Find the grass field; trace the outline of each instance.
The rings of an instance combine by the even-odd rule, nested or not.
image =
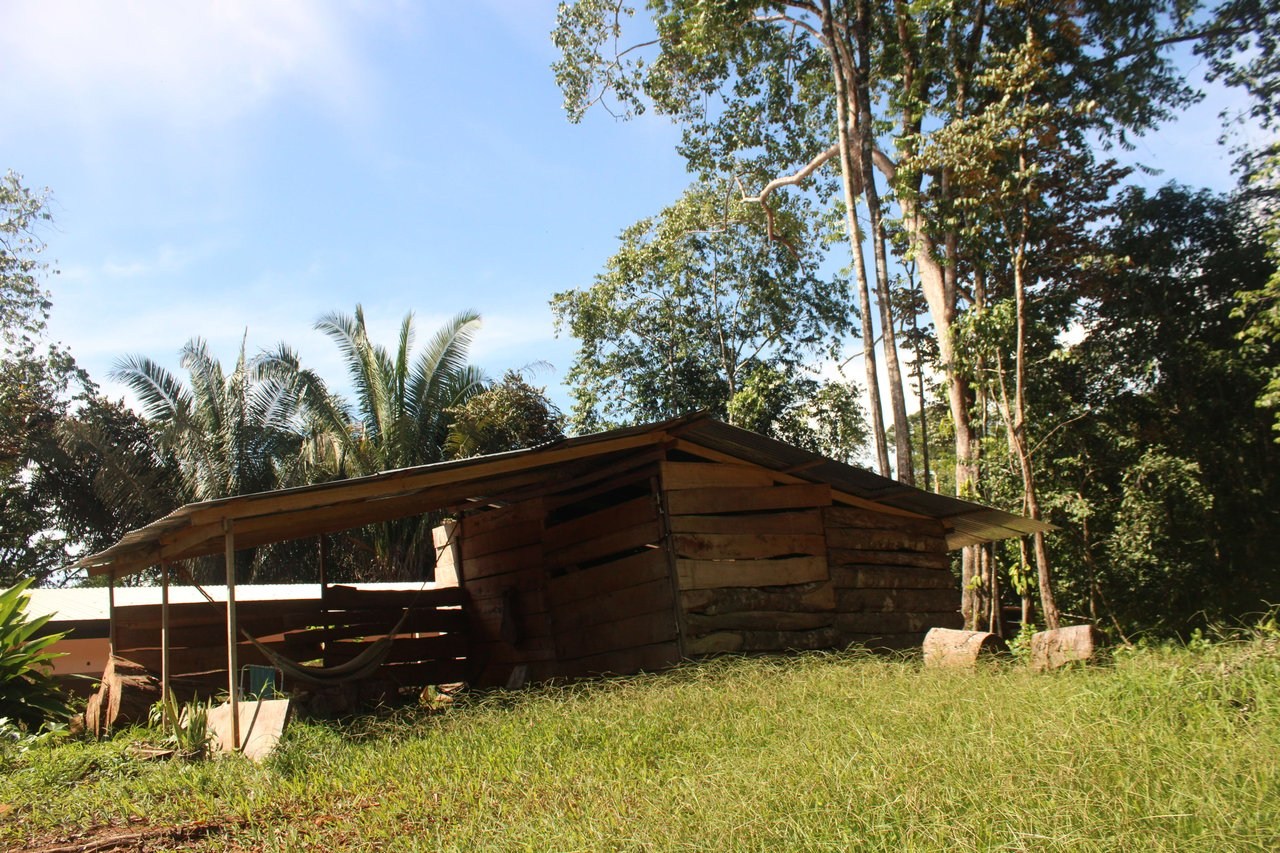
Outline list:
[[[138,762],[124,752],[141,730],[99,744],[64,742],[10,758],[0,781],[0,802],[11,806],[0,822],[0,847],[22,849],[135,833],[152,839],[147,849],[655,851],[908,851],[1069,850],[1073,851],[1280,850],[1280,649],[1274,639],[1124,652],[1110,665],[1038,676],[1011,664],[967,674],[921,670],[916,661],[849,653],[765,659],[722,659],[658,675],[470,698],[440,714],[414,710],[332,724],[296,724],[278,753],[260,767],[238,758],[198,763]]]

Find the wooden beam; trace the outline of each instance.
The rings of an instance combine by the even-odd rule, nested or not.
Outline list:
[[[113,569],[109,575],[108,587],[109,641],[109,655],[114,656],[117,650],[118,642],[115,597],[115,591],[116,573]]]
[[[238,695],[237,627],[235,593],[235,538],[233,522],[227,519],[224,523],[225,565],[227,592],[226,612],[228,679],[231,722],[231,744],[233,750],[239,750],[240,746]]]
[[[169,563],[162,563],[161,572],[161,698],[165,712],[162,716],[164,730],[169,732],[170,718],[170,679],[171,671],[170,662],[171,636],[170,629],[169,584]]]

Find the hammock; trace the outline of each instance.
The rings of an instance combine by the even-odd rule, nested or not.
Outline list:
[[[241,628],[240,633],[275,666],[288,676],[304,682],[322,686],[335,685],[366,678],[379,668],[388,656],[395,638],[407,621],[412,608],[406,608],[398,621],[384,636],[370,644],[350,661],[329,667],[304,665],[289,659],[262,643]]]

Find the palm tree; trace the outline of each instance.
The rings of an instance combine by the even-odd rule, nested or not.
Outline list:
[[[176,459],[186,499],[199,501],[274,489],[281,483],[283,469],[297,457],[302,438],[298,424],[299,396],[293,385],[273,375],[261,373],[247,358],[243,339],[236,366],[228,375],[202,338],[193,338],[181,349],[181,367],[189,372],[189,386],[150,359],[138,356],[120,359],[110,376],[128,385],[138,396],[148,419],[159,428],[161,446]]]
[[[349,405],[330,392],[319,375],[301,366],[295,352],[283,345],[261,360],[261,369],[285,387],[296,388],[304,405],[303,465],[309,470],[327,469],[330,477],[359,476],[446,459],[451,423],[450,409],[461,405],[486,387],[487,379],[480,369],[467,363],[469,349],[481,317],[471,310],[459,313],[434,334],[425,347],[413,357],[415,335],[412,311],[404,317],[394,352],[370,341],[362,305],[356,305],[354,316],[336,312],[324,316],[314,325],[337,344],[345,362],[355,401]],[[431,528],[438,520],[435,514],[372,526],[370,544],[385,574],[416,578],[434,561],[427,561]]]

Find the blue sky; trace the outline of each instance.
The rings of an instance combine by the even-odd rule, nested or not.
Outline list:
[[[285,340],[336,385],[342,378],[336,348],[311,326],[319,315],[363,303],[377,339],[391,342],[401,316],[414,310],[422,339],[456,311],[472,307],[486,318],[473,355],[492,374],[544,359],[555,367],[538,375],[562,406],[568,402],[559,380],[572,359],[572,340],[554,338],[548,300],[555,291],[588,284],[613,249],[618,231],[672,201],[688,181],[674,149],[677,130],[658,117],[621,124],[598,112],[576,127],[566,122],[549,65],[557,57],[549,38],[557,4],[550,0],[419,3],[367,0],[228,0],[224,2],[7,0],[0,9],[0,167],[23,173],[27,186],[51,188],[56,224],[46,232],[47,256],[62,273],[48,282],[55,302],[50,328],[113,398],[124,393],[106,374],[122,354],[145,354],[176,370],[176,351],[190,336],[204,336],[224,362],[233,361],[246,328],[251,352]],[[1218,145],[1218,110],[1239,100],[1221,91],[1125,156],[1164,172],[1148,184],[1172,179],[1222,190],[1232,185],[1229,157]]]

